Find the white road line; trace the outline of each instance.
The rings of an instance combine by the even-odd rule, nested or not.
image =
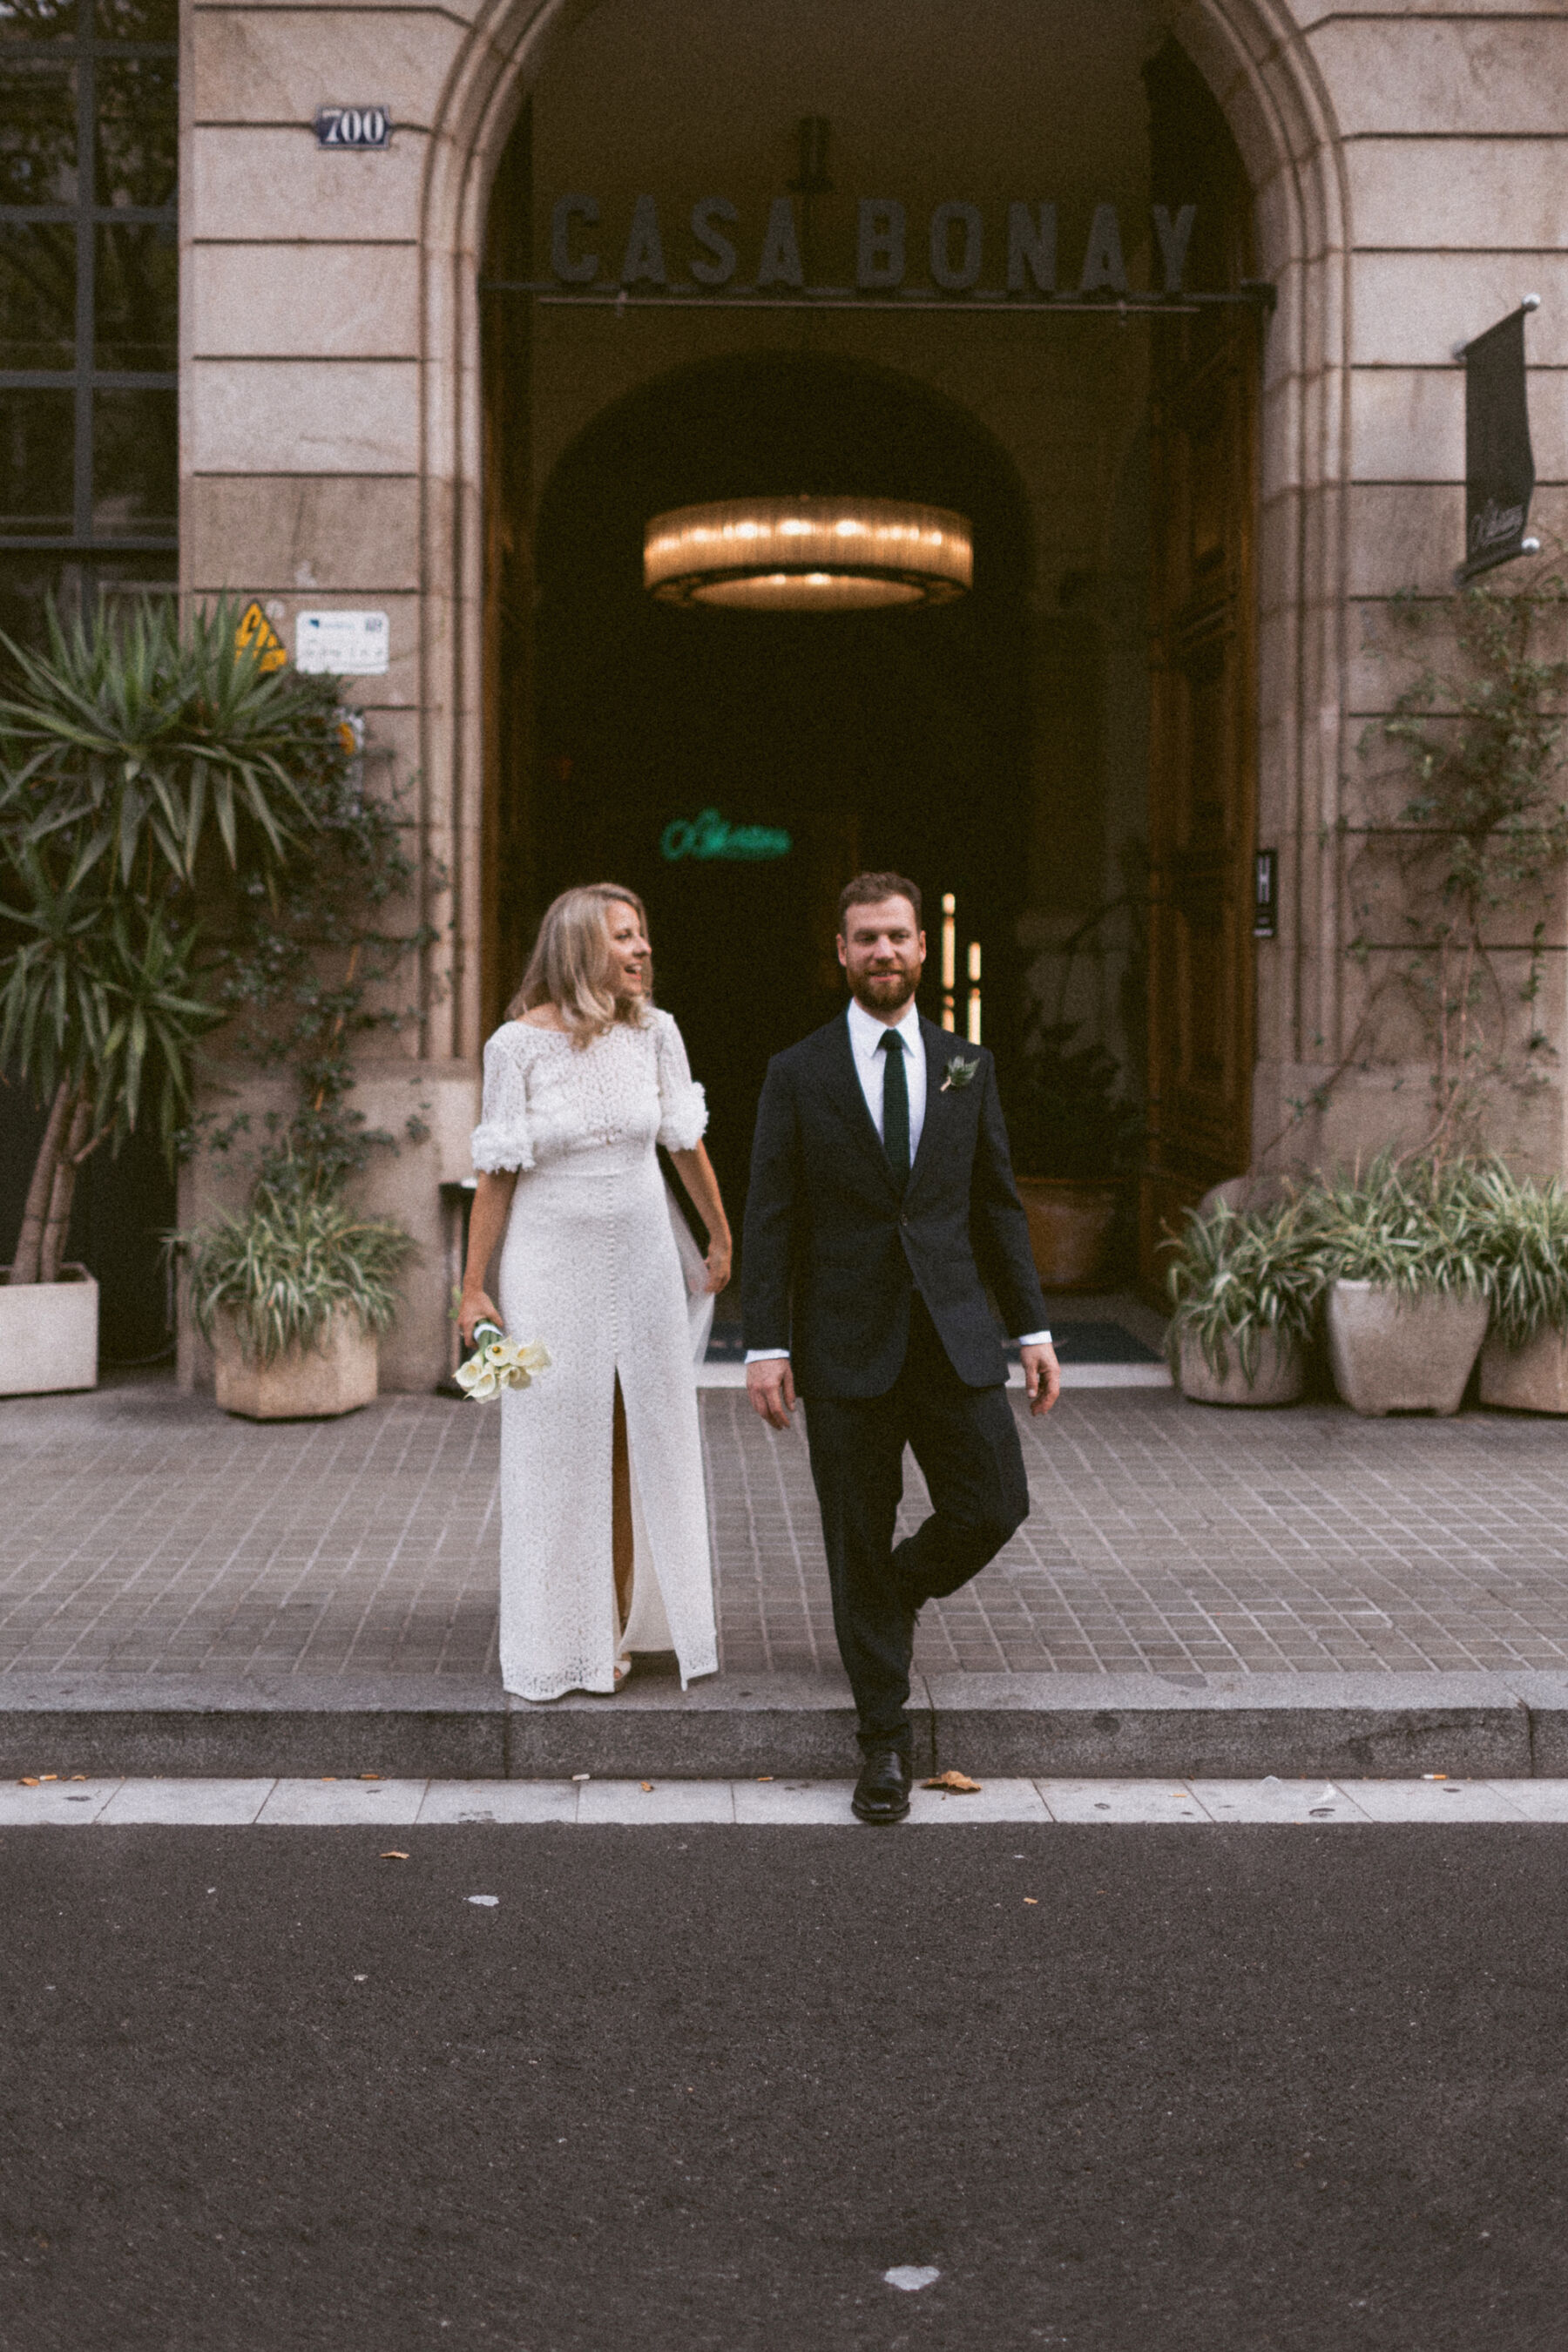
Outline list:
[[[629,1825],[855,1826],[849,1808],[852,1783],[780,1778],[740,1780],[427,1781],[410,1779],[81,1779],[0,1783],[0,1829],[19,1826],[363,1827],[374,1830],[471,1825]],[[1414,1781],[1296,1780],[1032,1780],[997,1776],[972,1795],[915,1789],[910,1825],[1214,1825],[1568,1824],[1568,1780],[1469,1780],[1435,1777]]]

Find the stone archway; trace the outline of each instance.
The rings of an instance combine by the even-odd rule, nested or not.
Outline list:
[[[1220,101],[1253,186],[1258,268],[1279,290],[1261,384],[1258,562],[1259,832],[1281,849],[1280,942],[1268,982],[1259,989],[1253,1121],[1255,1138],[1272,1134],[1312,1041],[1337,1034],[1336,910],[1329,840],[1336,814],[1342,729],[1343,492],[1347,435],[1344,172],[1332,110],[1305,35],[1284,0],[1182,0],[1170,26]],[[587,11],[584,0],[494,0],[475,16],[454,58],[437,116],[424,200],[422,311],[424,502],[422,672],[426,839],[451,874],[455,918],[450,949],[431,979],[431,1050],[472,1057],[481,1031],[479,870],[484,772],[482,446],[478,277],[488,191],[516,116],[554,43]]]

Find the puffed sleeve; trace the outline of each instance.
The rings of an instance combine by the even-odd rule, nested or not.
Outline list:
[[[477,1171],[493,1173],[532,1169],[534,1160],[528,1119],[525,1062],[504,1029],[490,1036],[484,1049],[481,1122],[472,1136],[472,1161]]]
[[[673,1017],[665,1013],[657,1013],[656,1045],[661,1118],[657,1141],[668,1151],[692,1150],[702,1139],[709,1120],[704,1089],[691,1078],[684,1044]]]

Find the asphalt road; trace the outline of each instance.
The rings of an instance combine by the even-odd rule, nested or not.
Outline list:
[[[0,2345],[5,2352],[816,2352],[1074,2347],[1074,2352],[1559,2352],[1568,2342],[1567,1832],[1553,1829],[991,1829],[879,1832],[763,1829],[37,1830],[0,1833]],[[882,2283],[897,2264],[941,2272],[918,2294]]]

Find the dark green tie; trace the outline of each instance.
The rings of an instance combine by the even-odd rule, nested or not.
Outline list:
[[[903,1040],[898,1030],[888,1029],[879,1048],[886,1057],[883,1104],[883,1138],[886,1153],[900,1189],[907,1182],[910,1169],[910,1134],[908,1085]]]

